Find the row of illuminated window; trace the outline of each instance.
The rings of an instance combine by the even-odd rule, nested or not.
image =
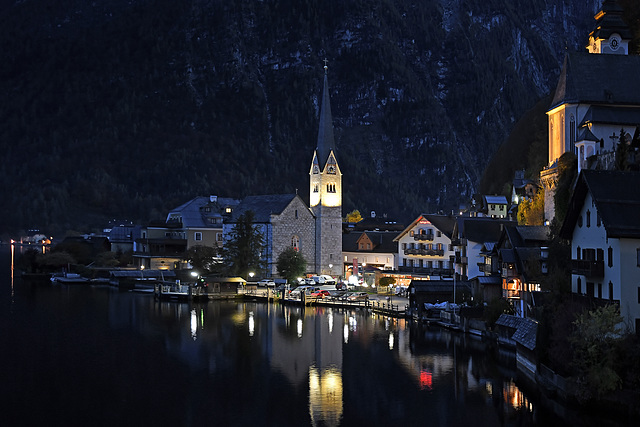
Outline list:
[[[418,259],[402,258],[402,266],[407,267],[412,267],[434,269],[447,269],[451,268],[451,262],[442,260],[434,261],[428,260]]]
[[[444,250],[444,245],[441,243],[434,244],[414,243],[402,243],[402,248],[403,250],[410,249],[437,250]]]
[[[414,237],[416,234],[420,235],[424,235],[433,236],[434,234],[434,229],[430,228],[421,228],[416,231],[417,230],[411,230],[409,233],[410,237]],[[442,234],[440,230],[435,230],[435,236],[440,238]]]
[[[327,189],[326,191],[330,193],[336,193],[336,184],[332,183],[328,184],[327,185]],[[313,190],[314,194],[315,193],[319,192],[319,185],[317,184],[315,184]]]

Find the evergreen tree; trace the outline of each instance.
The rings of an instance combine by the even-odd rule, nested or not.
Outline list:
[[[303,275],[304,274],[307,263],[302,254],[293,247],[289,247],[279,254],[277,261],[277,272],[290,283],[294,283],[295,279]]]
[[[248,278],[250,272],[261,273],[265,270],[265,265],[263,254],[265,244],[262,234],[253,223],[254,217],[254,212],[250,210],[239,216],[234,228],[230,233],[230,238],[225,243],[223,250],[223,258],[230,275]]]

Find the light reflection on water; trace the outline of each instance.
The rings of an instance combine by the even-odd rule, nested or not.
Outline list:
[[[28,413],[25,402],[37,400],[45,412],[70,413],[77,407],[94,408],[83,420],[92,421],[97,416],[135,419],[144,407],[148,416],[142,424],[191,421],[187,424],[254,425],[416,425],[428,420],[430,425],[501,425],[515,421],[521,425],[535,425],[536,405],[515,385],[513,370],[495,365],[484,343],[443,329],[414,325],[403,319],[393,319],[356,310],[299,307],[248,302],[215,302],[196,304],[154,301],[151,296],[119,292],[109,287],[33,286],[16,282],[15,297],[9,283],[0,282],[15,301],[16,311],[9,323],[14,330],[2,356],[13,360],[2,365],[12,367],[18,359],[28,364],[30,375],[7,376],[19,412]],[[103,413],[90,393],[74,393],[74,390],[92,390],[94,381],[100,381],[109,392],[100,402],[116,412]],[[46,407],[51,388],[63,394],[54,407]],[[43,342],[36,352],[28,352],[24,343]],[[74,389],[59,388],[61,378],[74,384]]]

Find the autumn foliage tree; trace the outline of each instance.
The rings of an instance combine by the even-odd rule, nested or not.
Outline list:
[[[518,206],[518,210],[517,217],[519,225],[527,225],[534,226],[543,225],[544,221],[544,191],[539,190],[531,200],[526,199],[522,200]]]

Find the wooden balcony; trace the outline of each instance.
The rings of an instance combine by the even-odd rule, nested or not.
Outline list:
[[[414,240],[421,241],[433,241],[434,239],[434,234],[432,233],[423,234],[417,233],[419,234],[414,234]]]
[[[581,275],[588,277],[600,278],[604,277],[604,261],[580,260],[572,259],[571,264],[572,274]]]

